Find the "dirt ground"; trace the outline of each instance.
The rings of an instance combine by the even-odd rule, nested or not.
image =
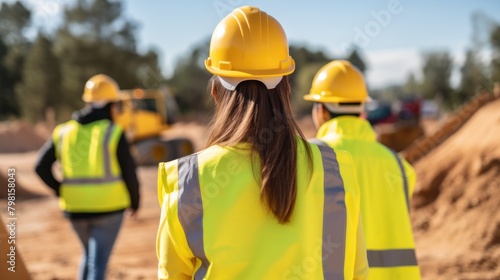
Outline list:
[[[7,167],[16,167],[17,181],[30,191],[42,194],[38,197],[25,199],[22,195],[17,197],[16,209],[18,218],[17,227],[18,250],[21,252],[28,269],[34,279],[52,279],[76,279],[76,275],[81,251],[79,243],[68,222],[63,216],[58,207],[57,200],[36,176],[32,170],[36,157],[36,152],[20,154],[0,154],[0,169],[5,178]],[[157,171],[155,167],[141,168],[139,170],[139,177],[141,184],[141,207],[136,220],[126,220],[119,236],[111,258],[108,270],[108,279],[155,279],[157,261],[155,253],[155,243],[156,233],[159,217],[159,208],[156,193],[156,177]],[[5,221],[7,204],[3,198],[0,202],[0,212]],[[2,263],[0,274],[0,279],[10,279],[4,278],[6,269]]]
[[[479,111],[459,132],[415,165],[419,178],[414,198],[412,216],[416,233],[417,255],[422,269],[423,279],[500,279],[500,218],[499,214],[500,180],[500,147],[498,140],[500,133],[500,101]],[[16,168],[16,179],[19,187],[16,198],[18,250],[21,252],[32,278],[38,280],[75,279],[81,252],[81,248],[69,224],[60,211],[55,197],[33,172],[37,149],[49,134],[41,128],[34,134],[30,134],[35,128],[21,124],[24,128],[15,133],[11,130],[0,128],[0,142],[2,149],[13,149],[14,153],[0,153],[0,188],[4,189],[8,168]],[[159,217],[159,209],[156,193],[157,167],[142,167],[138,169],[141,186],[141,208],[137,219],[125,221],[112,255],[108,269],[108,279],[156,279],[156,269],[155,240]],[[179,123],[172,127],[168,137],[187,137],[193,140],[195,147],[199,149],[203,147],[207,132],[205,126],[194,123]],[[310,117],[299,121],[306,137],[313,137],[315,133]],[[0,191],[0,213],[5,220],[7,209],[5,195]],[[28,147],[16,146],[20,141],[15,135],[36,139]],[[4,264],[0,264],[0,279],[9,279]]]

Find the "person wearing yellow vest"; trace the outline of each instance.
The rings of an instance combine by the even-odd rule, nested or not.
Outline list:
[[[83,254],[80,266],[79,279],[91,280],[104,279],[108,260],[123,219],[124,210],[127,210],[130,216],[134,216],[139,207],[139,184],[136,174],[136,165],[129,151],[129,146],[121,128],[113,123],[112,116],[115,101],[119,99],[119,88],[115,81],[109,77],[101,74],[90,78],[85,86],[83,100],[89,105],[75,113],[72,120],[59,125],[54,130],[51,139],[42,147],[36,167],[36,172],[47,185],[54,190],[59,199],[59,204],[65,215],[70,221],[82,244]],[[52,174],[52,165],[56,160],[60,161],[63,179],[60,183]]]
[[[348,153],[307,143],[294,120],[290,103],[291,91],[287,75],[295,70],[294,60],[289,56],[287,39],[284,30],[277,20],[256,7],[245,6],[236,9],[219,23],[212,36],[208,58],[205,62],[206,69],[214,75],[209,82],[216,108],[206,150],[166,163],[160,163],[158,173],[158,194],[161,207],[161,215],[157,237],[158,279],[367,279],[368,268],[359,210],[359,189],[352,160]]]
[[[309,94],[305,95],[303,99],[315,102],[312,113],[314,124],[319,130],[315,139],[310,140],[310,142],[348,151],[352,156],[356,165],[356,169],[361,192],[361,210],[369,264],[370,268],[370,279],[402,279],[409,280],[420,279],[420,273],[415,254],[415,248],[409,212],[410,202],[416,179],[415,173],[411,165],[402,158],[395,152],[376,141],[376,134],[368,122],[360,117],[364,108],[363,104],[369,100],[364,80],[360,71],[348,61],[337,60],[329,63],[320,69],[314,78]]]

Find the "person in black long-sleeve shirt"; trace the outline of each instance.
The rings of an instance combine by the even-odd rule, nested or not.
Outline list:
[[[113,123],[112,116],[115,101],[118,97],[118,87],[112,78],[102,75],[98,75],[91,78],[86,84],[83,98],[88,104],[85,108],[73,114],[72,120],[60,125],[54,130],[53,137],[41,148],[35,169],[40,178],[51,188],[60,199],[60,204],[65,216],[69,219],[82,244],[83,250],[83,255],[80,267],[79,279],[104,279],[107,263],[115,240],[121,226],[124,212],[128,211],[131,216],[135,216],[140,204],[139,184],[136,173],[136,165],[129,151],[129,145],[122,130]],[[61,162],[63,173],[63,182],[57,181],[52,172],[52,166],[57,159]],[[86,158],[78,160],[78,156]],[[99,162],[92,161],[100,158]]]

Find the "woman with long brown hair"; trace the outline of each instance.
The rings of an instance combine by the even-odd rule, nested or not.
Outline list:
[[[288,43],[283,29],[277,20],[255,7],[243,7],[236,9],[219,23],[212,36],[209,58],[205,61],[206,69],[214,75],[209,82],[209,89],[216,103],[216,111],[212,123],[207,148],[200,152],[159,166],[158,190],[162,211],[157,240],[157,252],[159,260],[158,279],[365,279],[367,275],[366,253],[360,225],[358,188],[353,164],[348,154],[307,143],[294,120],[290,103],[291,91],[287,75],[294,71],[295,65],[288,52]]]

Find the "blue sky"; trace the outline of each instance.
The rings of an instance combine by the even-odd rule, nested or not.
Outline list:
[[[355,43],[360,47],[368,63],[367,79],[372,88],[380,87],[404,81],[407,75],[412,71],[419,75],[421,66],[420,54],[424,51],[437,50],[446,50],[451,52],[456,63],[456,69],[453,80],[458,82],[458,69],[464,58],[465,49],[472,46],[471,40],[473,33],[471,16],[473,12],[481,12],[500,24],[500,1],[488,0],[445,0],[441,1],[421,0],[387,0],[343,1],[321,0],[312,1],[300,0],[277,0],[273,1],[255,0],[218,0],[200,1],[146,0],[125,0],[125,12],[128,17],[140,23],[139,38],[141,49],[153,48],[160,53],[163,70],[169,76],[179,57],[187,53],[193,45],[209,37],[219,21],[234,8],[243,5],[254,5],[274,16],[283,25],[290,42],[302,44],[338,57],[344,55],[349,46]],[[51,18],[61,12],[61,4],[67,0],[27,0],[36,9],[39,17]],[[485,47],[483,59],[489,60],[489,53]]]

